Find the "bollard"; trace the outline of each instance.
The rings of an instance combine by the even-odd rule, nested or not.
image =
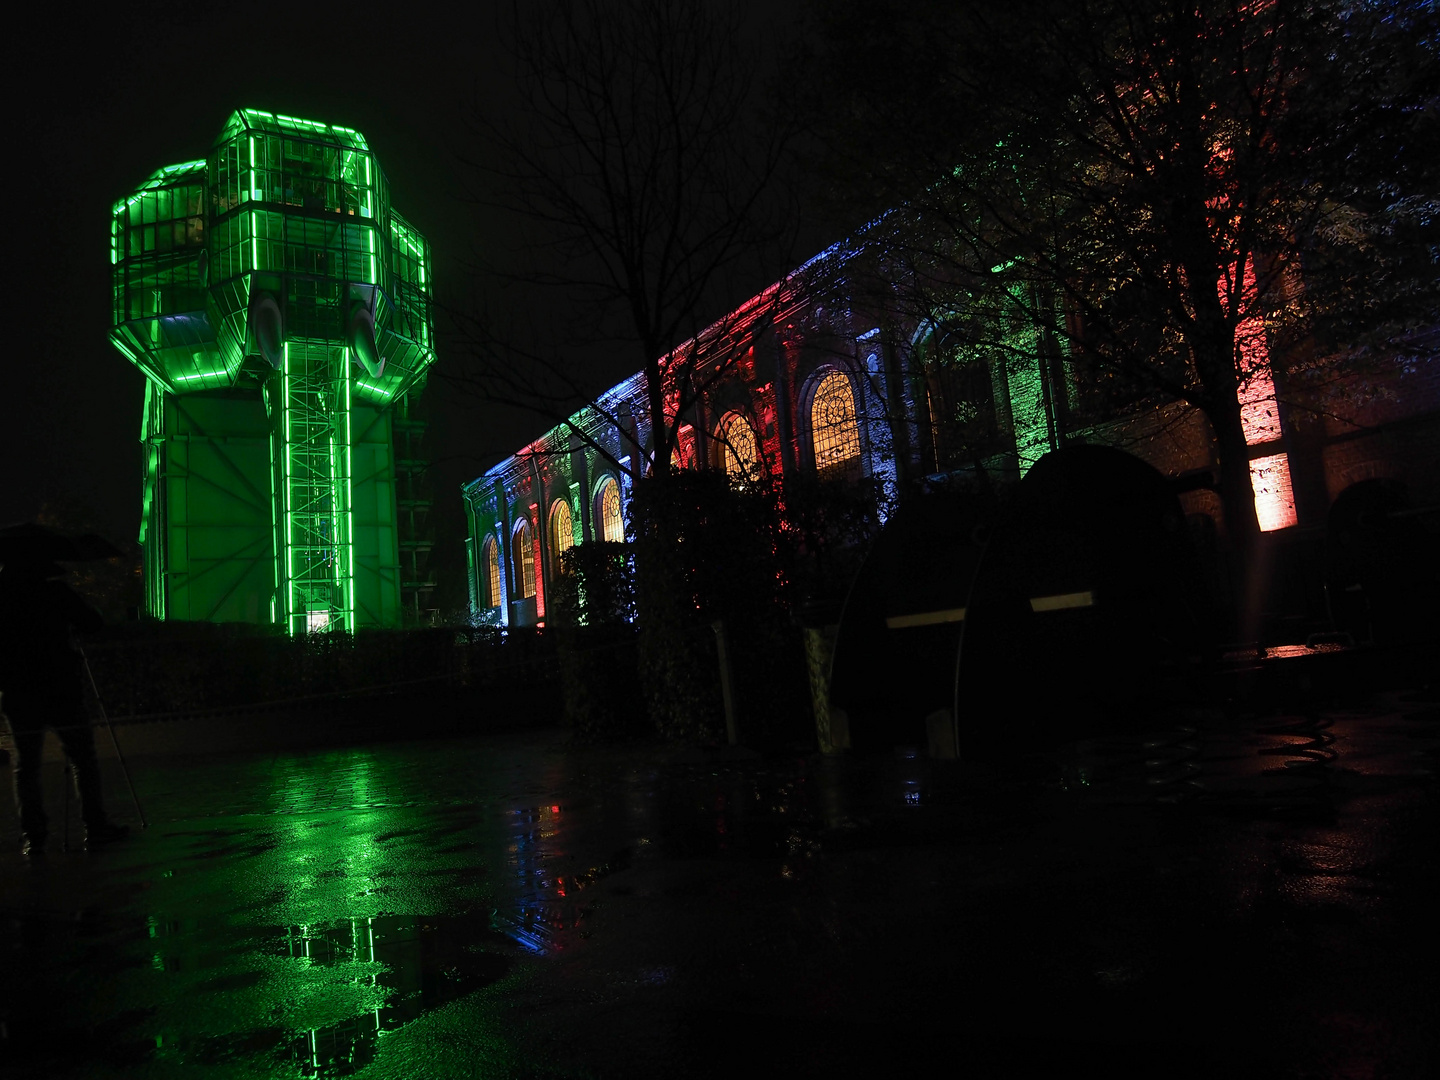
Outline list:
[[[728,642],[723,621],[716,621],[711,625],[716,637],[717,653],[728,744],[732,746],[738,745],[738,729],[735,708],[731,669],[728,652]]]
[[[958,757],[955,719],[949,709],[942,709],[931,713],[926,718],[927,742],[928,756],[932,759],[953,760]]]

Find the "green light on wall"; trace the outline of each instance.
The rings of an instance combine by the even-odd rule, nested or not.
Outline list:
[[[1038,365],[1038,359],[1026,357],[1014,363],[1009,372],[1010,403],[1019,471],[1022,477],[1049,449],[1049,429],[1044,410],[1042,375]]]
[[[228,380],[230,373],[224,369],[188,375],[180,375],[174,376],[174,381],[181,384],[204,381],[215,383],[223,382]]]
[[[366,390],[370,391],[378,396],[383,400],[389,400],[393,395],[393,390],[376,385],[357,378],[354,381],[356,386]]]
[[[293,557],[294,551],[293,517],[291,501],[292,450],[291,415],[289,407],[290,395],[290,349],[288,341],[285,345],[281,384],[281,406],[283,418],[284,442],[281,501],[276,506],[283,513],[284,527],[284,587],[286,599],[284,610],[286,632],[294,633],[293,616],[295,608],[294,583],[295,578]]]

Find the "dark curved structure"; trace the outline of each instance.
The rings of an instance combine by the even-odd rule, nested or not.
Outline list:
[[[1356,482],[1340,493],[1328,512],[1326,527],[1326,595],[1331,621],[1336,629],[1350,634],[1355,641],[1387,645],[1434,640],[1434,614],[1440,590],[1435,569],[1434,540],[1421,523],[1420,512],[1413,510],[1406,486],[1394,479],[1380,478]]]
[[[939,491],[914,498],[893,514],[851,585],[838,628],[830,684],[830,703],[847,714],[852,748],[885,749],[895,745],[925,746],[927,739],[925,716],[952,707],[955,663],[974,574],[980,560],[988,523],[995,515],[994,502]]]
[[[1172,484],[1151,466],[1122,450],[1081,445],[1046,454],[1016,488],[1014,500],[996,526],[975,574],[956,666],[954,712],[960,745],[1010,742],[1123,725],[1136,706],[1150,705],[1157,696],[1186,691],[1198,673],[1207,645],[1207,600],[1204,581]]]
[[[1107,447],[1079,446],[1046,454],[1003,503],[933,493],[908,504],[892,517],[851,587],[837,634],[830,684],[830,705],[846,713],[852,748],[876,751],[898,745],[937,746],[936,726],[951,725],[943,744],[968,748],[1009,744],[1123,724],[1137,707],[1193,689],[1209,644],[1207,589],[1172,482],[1135,456]]]

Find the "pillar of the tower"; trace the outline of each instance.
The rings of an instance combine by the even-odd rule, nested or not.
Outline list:
[[[278,475],[276,509],[279,590],[284,624],[291,634],[327,629],[354,630],[354,556],[350,525],[352,499],[350,383],[348,349],[332,342],[301,339],[286,341],[282,368],[278,375],[276,436]]]

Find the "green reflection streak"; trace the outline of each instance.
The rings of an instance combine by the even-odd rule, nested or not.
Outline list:
[[[397,788],[387,762],[366,749],[253,762],[247,790],[264,794],[236,828],[199,829],[183,834],[183,844],[218,854],[190,872],[155,881],[145,899],[154,914],[142,917],[142,963],[124,971],[111,999],[150,1011],[126,1036],[150,1049],[148,1060],[97,1076],[163,1077],[468,1076],[513,1073],[518,1051],[504,1029],[508,990],[521,975],[518,969],[495,983],[413,1016],[434,993],[421,939],[393,941],[378,959],[373,931],[377,917],[400,911],[417,923],[483,906],[489,893],[455,871],[477,856],[468,848],[444,854],[426,830],[426,807],[373,805]],[[422,1002],[397,1012],[400,1002]]]

